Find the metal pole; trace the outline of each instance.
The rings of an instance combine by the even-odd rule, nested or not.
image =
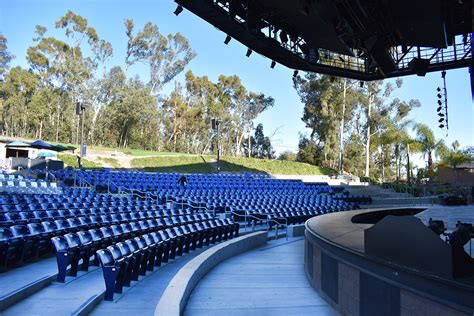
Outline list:
[[[219,120],[216,120],[216,124],[217,138],[217,171],[220,171],[220,149],[219,136],[220,138],[219,131],[219,127],[220,123]]]
[[[80,163],[79,167],[82,168],[83,153],[84,139],[84,111],[81,103],[81,116],[80,114],[81,120],[81,138],[80,145],[81,143],[80,154]]]
[[[446,79],[446,71],[443,71],[442,74],[443,81],[444,87],[444,98],[445,112],[446,134],[446,138],[448,135],[448,128],[449,130],[448,121],[448,113],[447,96]],[[455,49],[454,51],[456,51]]]
[[[341,120],[340,129],[340,133],[339,146],[340,144],[339,151],[339,165],[338,167],[339,175],[342,176],[343,170],[343,140],[344,126],[344,122],[346,103],[346,90],[347,80],[348,79],[344,78],[343,93],[343,107]]]

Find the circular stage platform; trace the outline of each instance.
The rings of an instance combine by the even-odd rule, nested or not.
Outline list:
[[[468,262],[469,267],[458,273],[460,260],[453,259],[455,256],[451,246],[442,240],[428,228],[417,217],[404,215],[415,215],[426,208],[392,208],[388,209],[369,209],[332,213],[312,218],[306,222],[305,241],[305,268],[306,274],[313,288],[333,307],[346,315],[474,315],[474,281],[472,259],[462,254],[463,263]]]

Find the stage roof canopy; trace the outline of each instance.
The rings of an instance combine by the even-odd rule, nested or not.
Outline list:
[[[468,67],[472,61],[472,1],[460,0],[293,0],[174,0],[181,6],[187,9],[242,43],[252,50],[290,68],[367,81],[413,74],[424,75],[428,72],[455,68]]]

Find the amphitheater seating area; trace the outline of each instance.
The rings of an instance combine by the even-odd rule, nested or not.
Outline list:
[[[357,209],[361,203],[370,203],[370,198],[365,196],[350,196],[340,188],[321,183],[304,183],[300,181],[274,179],[266,175],[234,174],[187,174],[185,186],[178,180],[184,175],[175,173],[154,173],[111,171],[107,170],[90,171],[68,169],[51,173],[54,183],[32,178],[26,179],[19,175],[0,175],[0,182],[10,189],[0,191],[0,271],[7,271],[26,264],[31,265],[55,253],[58,270],[56,280],[64,283],[67,277],[76,277],[80,270],[87,271],[91,265],[101,265],[104,274],[106,300],[113,300],[115,293],[121,293],[124,288],[163,263],[194,250],[238,236],[239,225],[262,224],[264,229],[271,229],[275,226],[302,223],[311,217],[326,213]],[[97,189],[106,187],[106,192]]]

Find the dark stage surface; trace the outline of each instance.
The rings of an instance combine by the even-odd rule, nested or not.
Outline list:
[[[459,277],[453,275],[454,260],[451,260],[451,247],[425,226],[425,212],[430,215],[437,215],[436,219],[442,219],[443,212],[431,210],[428,205],[426,212],[425,207],[415,208],[366,209],[344,212],[332,213],[312,218],[306,222],[306,241],[337,260],[366,274],[382,280],[395,288],[417,293],[424,297],[428,297],[435,302],[469,314],[474,313],[474,278],[472,274]],[[387,224],[390,220],[405,225],[410,228],[388,237],[385,233],[390,234],[390,226],[379,224]],[[405,215],[418,213],[417,217],[409,216],[390,216],[381,221],[382,215]],[[380,234],[370,241],[369,235],[377,230],[371,228],[378,228]],[[383,255],[390,255],[393,250],[396,256],[388,259]],[[450,212],[450,207],[444,210],[447,217]],[[422,268],[423,263],[427,265],[426,269]],[[447,227],[450,229],[449,218]],[[413,237],[412,242],[406,241]],[[396,245],[400,240],[402,245]],[[380,220],[377,225],[372,224]],[[386,231],[382,230],[387,227]]]

